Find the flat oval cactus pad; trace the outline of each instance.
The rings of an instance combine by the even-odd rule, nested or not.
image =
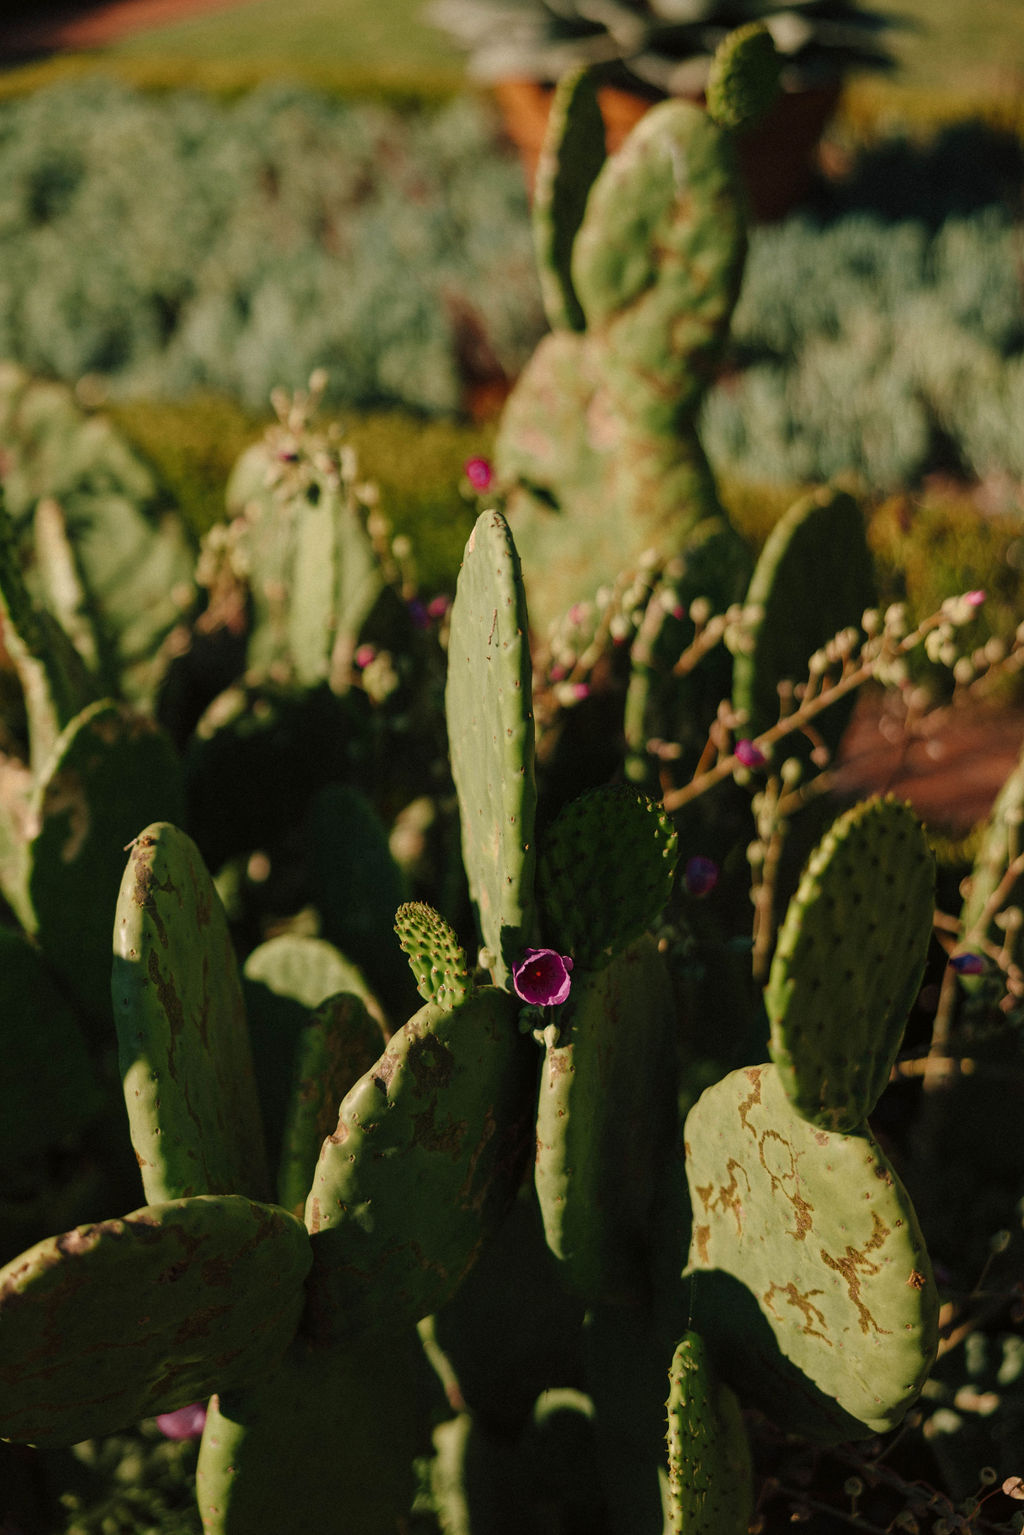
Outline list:
[[[208,1396],[214,1389],[254,1382],[281,1356],[295,1332],[303,1303],[303,1281],[311,1263],[310,1243],[302,1223],[281,1209],[236,1196],[211,1196],[167,1202],[48,1238],[0,1269],[0,1437],[41,1446],[65,1445],[122,1429],[143,1417],[175,1409]]]
[[[703,1306],[701,1284],[694,1285],[694,1323],[705,1332],[730,1384],[770,1414],[781,1427],[827,1439],[855,1437],[858,1423],[868,1432],[884,1432],[898,1423],[919,1393],[934,1358],[937,1341],[937,1294],[929,1260],[909,1195],[866,1126],[851,1135],[823,1131],[795,1114],[773,1065],[735,1071],[706,1091],[688,1116],[685,1129],[686,1169],[694,1213],[688,1272],[722,1283],[731,1277],[734,1304],[714,1316]],[[743,1291],[760,1313],[761,1335],[743,1324]]]

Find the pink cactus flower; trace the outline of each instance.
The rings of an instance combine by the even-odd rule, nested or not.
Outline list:
[[[735,745],[734,754],[738,762],[743,766],[749,768],[759,768],[766,765],[767,759],[762,750],[752,741],[748,739],[741,739]]]
[[[558,1005],[565,1002],[570,992],[573,959],[546,948],[527,948],[522,961],[513,968],[513,985],[516,993],[524,1002],[534,1006]]]
[[[207,1414],[206,1403],[199,1402],[156,1416],[156,1425],[165,1437],[172,1440],[186,1440],[200,1437],[204,1429]]]
[[[494,475],[490,461],[482,457],[472,457],[464,465],[465,472],[471,486],[478,492],[485,492],[492,486]]]

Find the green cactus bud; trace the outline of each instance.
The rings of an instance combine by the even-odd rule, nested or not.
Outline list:
[[[532,222],[543,301],[551,329],[584,330],[585,317],[572,285],[571,264],[573,244],[582,222],[590,189],[605,160],[604,127],[593,78],[584,70],[576,70],[562,77],[555,91],[536,175],[532,205]]]
[[[112,991],[120,1064],[131,1133],[147,1197],[152,1204],[189,1195],[248,1191],[257,1197],[268,1187],[262,1124],[256,1095],[243,1000],[233,946],[219,898],[194,843],[174,826],[159,822],[147,828],[133,843],[116,907]]]
[[[934,913],[934,860],[923,829],[910,808],[890,798],[862,803],[839,817],[811,856],[782,925],[765,993],[771,1028],[770,1053],[796,1111],[821,1128],[852,1131],[868,1117],[887,1082],[924,969]]]
[[[233,1195],[164,1202],[45,1240],[0,1269],[0,1437],[43,1446],[68,1444],[119,1430],[146,1416],[174,1409],[207,1396],[214,1389],[258,1380],[284,1351],[295,1332],[303,1305],[303,1281],[311,1262],[308,1236],[300,1221],[280,1209]]]
[[[696,1323],[707,1338],[726,1381],[785,1428],[821,1440],[855,1437],[859,1429],[882,1433],[897,1424],[920,1392],[936,1353],[938,1304],[935,1282],[913,1206],[896,1173],[865,1125],[849,1134],[821,1130],[794,1112],[774,1066],[764,1065],[732,1073],[704,1093],[685,1121],[686,1173],[694,1210],[688,1272],[696,1277],[692,1302]]]
[[[626,784],[593,789],[563,808],[544,836],[538,867],[538,893],[543,929],[581,965],[592,968],[602,965],[630,944],[658,919],[670,896],[675,870],[677,839],[673,825],[657,803]]]
[[[536,1186],[548,1243],[563,1265],[567,1283],[587,1298],[634,1296],[646,1292],[649,1227],[658,1174],[672,1144],[676,1121],[676,1068],[672,998],[668,975],[654,942],[645,935],[600,971],[574,973],[571,997],[562,1010],[560,1038],[546,1044],[537,1115]]]
[[[416,980],[417,990],[424,1001],[449,1011],[465,999],[473,988],[467,958],[453,931],[440,915],[424,902],[402,904],[396,913],[395,928]]]
[[[710,66],[705,94],[708,114],[723,128],[733,130],[753,127],[769,110],[778,95],[781,59],[770,32],[762,22],[752,22],[728,34],[716,51]]]
[[[494,511],[481,514],[467,544],[451,615],[446,703],[452,772],[458,794],[464,862],[485,948],[496,957],[493,978],[501,986],[530,934],[533,898],[535,789],[532,678],[525,597],[516,549],[503,516]]]
[[[863,513],[851,495],[826,487],[802,498],[776,524],[758,560],[745,600],[747,612],[757,616],[749,620],[734,663],[733,704],[745,717],[744,733],[752,737],[771,727],[780,717],[779,682],[806,680],[808,658],[843,628],[858,628],[864,611],[875,604],[876,594],[872,559],[866,540]],[[817,716],[813,725],[833,754],[855,703],[851,694]]]
[[[535,1061],[532,1043],[517,1030],[515,998],[493,988],[480,988],[449,1012],[427,1003],[390,1041],[382,1057],[344,1097],[336,1131],[325,1141],[305,1209],[315,1257],[309,1314],[318,1336],[335,1337],[417,1321],[447,1301],[512,1203],[530,1146]]]
[[[669,1529],[676,1535],[746,1535],[754,1511],[753,1472],[750,1445],[735,1394],[714,1379],[713,1367],[700,1334],[688,1330],[675,1349],[669,1373],[668,1423]]]

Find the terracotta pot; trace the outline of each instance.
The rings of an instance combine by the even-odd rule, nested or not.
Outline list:
[[[837,108],[841,88],[838,84],[782,94],[762,124],[739,140],[739,155],[756,222],[771,222],[782,218],[808,194],[814,167],[814,153],[824,129]],[[522,79],[501,82],[494,88],[508,136],[520,152],[531,192],[550,110],[553,86]],[[604,86],[598,92],[609,153],[613,153],[655,100],[618,87]]]

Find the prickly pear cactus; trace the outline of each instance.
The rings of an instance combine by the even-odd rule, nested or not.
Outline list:
[[[262,1198],[269,1189],[263,1133],[236,959],[220,899],[193,842],[172,824],[151,825],[135,839],[124,875],[115,915],[112,994],[121,1069],[130,1128],[147,1198],[154,1203],[188,1195],[248,1192]]]
[[[503,985],[530,936],[533,897],[535,789],[531,667],[526,606],[517,552],[504,518],[496,511],[481,514],[467,543],[451,615],[446,706],[452,771],[459,799],[463,857],[487,959],[495,984]]]
[[[754,1510],[752,1457],[749,1442],[736,1397],[730,1389],[715,1380],[713,1368],[701,1335],[690,1329],[676,1346],[669,1372],[668,1425],[668,1527],[674,1535],[746,1535]]]
[[[122,1429],[145,1416],[172,1410],[207,1396],[215,1387],[256,1381],[285,1350],[296,1329],[303,1303],[303,1282],[311,1262],[308,1237],[300,1221],[280,1210],[235,1195],[167,1201],[45,1240],[0,1270],[0,1437],[42,1445],[63,1445]]]
[[[1024,852],[1024,757],[1007,778],[991,810],[973,866],[960,916],[962,937],[960,947],[963,952],[974,950],[993,940],[1002,946],[1006,936],[995,925],[994,918],[1008,906],[1021,905],[1024,898],[1024,873],[1013,873],[1014,865]],[[969,986],[972,978],[965,977]]]
[[[781,60],[771,34],[763,23],[752,22],[729,33],[717,49],[710,66],[705,94],[708,114],[725,129],[740,129],[756,124],[770,108],[778,95]]]
[[[825,1441],[887,1430],[899,1422],[922,1388],[936,1354],[938,1302],[935,1281],[913,1206],[897,1175],[865,1124],[849,1133],[822,1130],[795,1113],[775,1067],[767,1064],[734,1072],[706,1091],[690,1112],[685,1127],[686,1172],[694,1213],[688,1272],[693,1280],[693,1314],[725,1379],[783,1427]]]
[[[552,318],[575,329],[558,329],[542,342],[508,401],[496,447],[496,464],[523,561],[533,620],[541,634],[560,613],[567,588],[582,596],[609,582],[651,545],[669,556],[701,519],[724,515],[695,429],[702,397],[723,348],[747,250],[744,201],[730,135],[694,105],[676,100],[654,107],[590,184],[596,152],[573,177],[561,156],[578,156],[579,114],[567,109],[552,116],[545,154],[553,164],[551,201],[543,209],[544,228],[562,231],[557,258],[551,233],[540,246],[547,290],[564,296]],[[585,196],[585,211],[572,247],[568,279],[564,249]],[[566,105],[573,103],[577,88],[566,87]]]
[[[782,925],[765,993],[771,1029],[770,1051],[780,1078],[797,1112],[819,1127],[842,1131],[855,1131],[873,1109],[888,1080],[923,973],[934,913],[934,859],[920,823],[909,807],[890,798],[862,803],[838,818],[812,855]]]
[[[604,127],[593,77],[582,69],[563,76],[555,91],[551,106],[551,122],[538,164],[531,209],[534,239],[545,311],[552,330],[584,331],[587,322],[573,285],[571,266],[573,246],[584,216],[589,192],[605,160]]]

